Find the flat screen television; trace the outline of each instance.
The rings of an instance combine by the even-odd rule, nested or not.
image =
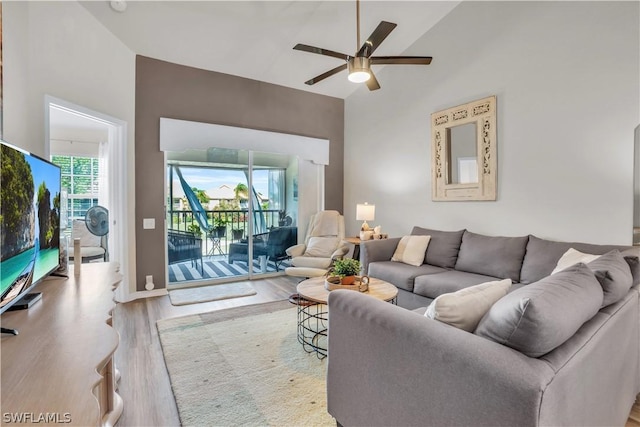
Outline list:
[[[1,171],[0,186],[0,313],[4,312],[23,298],[33,287],[59,267],[60,214],[61,171],[59,167],[26,151],[0,140],[0,167]]]

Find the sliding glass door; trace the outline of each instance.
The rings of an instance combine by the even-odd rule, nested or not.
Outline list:
[[[298,161],[294,156],[238,150],[211,148],[205,151],[167,152],[167,265],[169,287],[190,286],[281,274],[289,263],[285,249],[297,243],[297,193],[294,198],[294,187],[297,182]]]

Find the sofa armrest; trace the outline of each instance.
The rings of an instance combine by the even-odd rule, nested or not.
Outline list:
[[[336,290],[329,294],[329,333],[328,338],[329,358],[327,380],[328,411],[341,425],[495,425],[537,425],[543,391],[555,374],[544,361],[528,357],[512,349],[404,309],[357,292]]]
[[[369,263],[377,261],[390,261],[401,238],[392,238],[377,240],[371,240],[360,242],[360,259],[363,271],[368,274],[368,269]]]
[[[288,256],[293,257],[301,256],[305,253],[306,245],[304,244],[297,244],[286,249],[285,251]]]

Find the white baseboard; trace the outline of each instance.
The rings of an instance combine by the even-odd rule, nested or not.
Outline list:
[[[149,291],[139,291],[126,295],[125,299],[121,300],[119,299],[115,300],[119,303],[124,303],[139,299],[146,298],[161,296],[169,294],[166,288],[162,288],[160,289],[156,289]]]

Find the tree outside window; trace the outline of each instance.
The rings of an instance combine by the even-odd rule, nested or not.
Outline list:
[[[88,209],[98,204],[99,172],[99,162],[98,158],[75,156],[57,155],[53,155],[50,160],[61,168],[61,186],[63,191],[66,190],[67,196],[67,228],[70,229],[73,219],[84,219]]]

